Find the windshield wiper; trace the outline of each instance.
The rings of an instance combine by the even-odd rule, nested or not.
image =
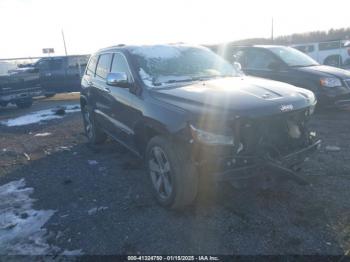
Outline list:
[[[316,66],[319,64],[311,64],[307,65],[293,65],[290,67],[305,67]]]
[[[194,80],[191,78],[187,78],[189,79],[178,79],[174,80],[176,79],[169,80],[162,82],[153,82],[153,85],[156,86],[161,86],[163,84],[168,84],[182,82],[190,82]]]
[[[166,81],[160,82],[158,82],[154,81],[153,84],[155,86],[160,86],[163,84],[168,84],[184,82],[200,81],[204,81],[209,79],[216,78],[226,77],[230,77],[233,75],[214,75],[210,76],[199,76],[187,78],[179,79],[171,79]]]
[[[191,79],[196,80],[203,81],[205,80],[217,78],[232,77],[234,76],[232,75],[212,75],[210,76],[202,76],[194,77]]]

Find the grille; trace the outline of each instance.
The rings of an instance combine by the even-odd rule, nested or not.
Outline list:
[[[278,151],[283,154],[290,152],[303,146],[305,139],[306,130],[305,129],[305,111],[299,112],[294,112],[290,114],[281,114],[283,115],[257,120],[241,122],[240,139],[244,147],[244,153],[248,154],[255,153],[259,150],[259,144],[271,145],[273,147]],[[287,120],[290,120],[298,124],[299,128],[303,135],[297,139],[290,137],[288,130]]]

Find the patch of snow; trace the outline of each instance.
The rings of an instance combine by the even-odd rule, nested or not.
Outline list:
[[[0,250],[2,254],[43,254],[48,253],[51,248],[49,244],[46,243],[46,229],[42,228],[45,223],[51,218],[55,211],[51,210],[36,210],[32,209],[32,204],[35,201],[28,196],[33,193],[33,188],[24,188],[25,184],[24,178],[20,180],[11,182],[7,184],[0,186]],[[14,225],[10,227],[7,225]]]
[[[0,121],[0,124],[8,126],[8,127],[19,126],[27,125],[37,123],[54,119],[59,119],[63,117],[62,115],[58,115],[55,113],[59,110],[60,110],[64,109],[65,113],[71,113],[80,111],[80,109],[79,105],[66,105],[66,106],[54,108],[55,109],[49,109],[37,111],[26,115],[11,119]]]
[[[336,146],[327,146],[324,148],[328,151],[333,151],[334,152],[339,151],[342,149],[340,147]]]
[[[131,49],[131,53],[137,55],[141,56],[147,59],[157,58],[168,59],[180,56],[181,55],[181,51],[179,47],[180,46],[162,45],[143,45],[145,46],[141,46],[135,47]],[[181,46],[181,50],[185,47]]]
[[[27,160],[30,161],[31,160],[30,156],[26,153],[23,153]]]
[[[88,164],[91,165],[96,165],[99,163],[95,160],[88,160]]]
[[[69,146],[61,146],[57,148],[56,147],[57,151],[70,151],[71,149],[71,147]]]
[[[187,76],[171,75],[165,75],[163,76],[159,76],[156,78],[154,82],[155,82],[158,84],[155,86],[159,87],[163,87],[168,86],[178,85],[178,83],[165,83],[172,80],[179,81],[190,80],[191,78]],[[144,83],[146,85],[150,87],[155,87],[154,83],[153,84],[153,78],[148,74],[147,74],[143,68],[140,68],[139,73],[140,77]]]
[[[20,179],[22,180],[13,181],[4,185],[0,186],[0,255],[32,255],[65,254],[82,254],[81,250],[63,251],[58,247],[47,243],[47,239],[49,235],[44,227],[45,223],[49,220],[56,211],[52,210],[36,210],[32,207],[35,200],[30,197],[33,192],[33,188],[25,187],[25,179]]]
[[[144,83],[146,85],[150,87],[154,87],[153,82],[153,80],[151,76],[145,72],[143,68],[140,68],[139,73],[140,77]]]
[[[89,210],[88,209],[88,214],[91,215],[95,214],[100,211],[107,210],[108,208],[109,207],[102,206],[100,207],[96,207]]]
[[[84,254],[81,249],[77,249],[79,250],[71,250],[73,251],[66,250],[62,253],[61,254],[61,255],[66,256],[77,256],[82,255]]]
[[[33,136],[37,137],[42,137],[49,136],[52,134],[49,132],[46,132],[42,133],[38,133]]]

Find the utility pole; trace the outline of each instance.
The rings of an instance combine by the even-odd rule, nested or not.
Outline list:
[[[274,20],[272,16],[271,25],[271,43],[273,43],[274,39]]]
[[[64,34],[63,29],[61,30],[63,41],[65,52],[66,57],[68,54],[67,55],[67,50],[66,45],[65,38]]]

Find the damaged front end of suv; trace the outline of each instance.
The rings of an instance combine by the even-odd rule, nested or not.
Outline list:
[[[308,123],[316,104],[316,100],[311,93],[312,100],[306,99],[308,105],[300,108],[294,109],[293,104],[282,104],[274,107],[278,109],[271,114],[260,115],[264,110],[250,114],[235,114],[227,120],[227,117],[214,116],[201,118],[197,125],[202,127],[190,125],[191,134],[192,138],[191,142],[193,146],[192,151],[197,164],[200,168],[202,173],[214,173],[215,177],[220,180],[236,180],[240,181],[243,179],[268,174],[280,179],[292,180],[298,184],[304,185],[309,183],[298,174],[304,161],[321,146],[321,140],[317,139],[316,132],[308,128]],[[217,134],[217,130],[226,130],[220,134]]]

